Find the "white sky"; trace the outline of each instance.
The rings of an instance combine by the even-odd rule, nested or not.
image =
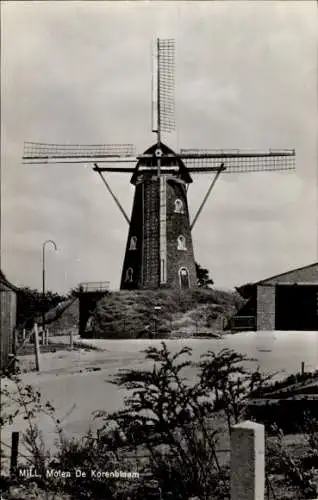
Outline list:
[[[243,149],[296,148],[297,172],[224,175],[218,182],[193,232],[196,260],[210,271],[217,287],[232,287],[317,261],[317,78],[317,4],[313,1],[140,2],[21,2],[10,1],[1,5],[2,23],[1,135],[2,143],[2,269],[14,284],[41,288],[41,248],[45,239],[53,239],[59,247],[59,253],[47,246],[47,288],[62,293],[82,281],[110,280],[113,288],[118,288],[128,229],[127,224],[97,175],[87,166],[28,166],[21,163],[24,140],[53,143],[133,143],[140,153],[155,141],[150,129],[151,81],[151,43],[154,36],[175,38],[177,62],[176,80],[177,132],[164,137],[164,142],[174,148],[239,148]],[[133,189],[126,174],[109,174],[107,178],[127,211],[132,211]],[[209,177],[199,175],[189,190],[190,211],[193,216],[207,189]]]

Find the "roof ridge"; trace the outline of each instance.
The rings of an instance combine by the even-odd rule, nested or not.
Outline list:
[[[305,266],[302,266],[297,268],[289,269],[289,270],[282,273],[277,274],[264,279],[258,281],[253,283],[254,284],[261,284],[270,280],[284,276],[292,272],[298,271],[310,268],[310,267],[317,266],[318,264],[318,262],[314,262]]]
[[[14,291],[18,291],[19,290],[18,287],[17,287],[10,282],[9,281],[6,277],[2,270],[0,268],[0,283],[2,283],[9,287],[10,289]]]

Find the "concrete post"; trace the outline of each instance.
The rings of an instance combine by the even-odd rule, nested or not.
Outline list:
[[[265,449],[264,426],[255,422],[245,421],[232,427],[231,436],[231,500],[264,500],[265,490]]]

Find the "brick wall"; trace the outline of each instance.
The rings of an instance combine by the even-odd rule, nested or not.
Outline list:
[[[189,275],[190,287],[196,287],[196,274],[192,240],[190,228],[189,214],[186,193],[185,184],[170,179],[167,182],[167,258],[168,262],[167,269],[168,285],[172,287],[179,288],[180,284],[179,279],[179,271],[181,267],[187,268]],[[177,245],[177,240],[179,235],[185,236],[186,250],[178,250]],[[175,213],[175,199],[181,199],[183,206],[183,213]]]
[[[257,288],[257,330],[275,330],[275,286],[268,286],[258,285]]]
[[[137,288],[141,288],[142,278],[142,225],[143,217],[142,213],[143,197],[143,188],[141,183],[136,186],[131,219],[131,221],[129,229],[122,272],[121,283],[121,289]],[[133,269],[133,282],[127,282],[126,279],[127,271],[129,268]],[[136,246],[136,250],[130,250],[130,244],[132,235],[137,238]]]
[[[159,179],[155,176],[151,179],[147,180],[144,184],[144,222],[143,233],[144,237],[143,244],[143,286],[147,288],[158,287],[160,280],[159,249]]]
[[[156,176],[150,176],[145,174],[141,182],[136,185],[132,212],[123,266],[121,282],[121,289],[152,288],[157,288],[159,285],[159,197],[158,180]],[[130,250],[131,240],[133,236],[137,237],[135,250]],[[127,273],[128,269],[133,269],[132,281],[127,281]]]
[[[136,186],[132,214],[125,254],[121,282],[121,289],[152,288],[160,288],[160,250],[159,245],[160,213],[159,182],[157,176],[149,173],[144,173]],[[196,273],[193,249],[185,184],[172,176],[168,176],[166,187],[166,235],[167,257],[167,277],[165,286],[176,288],[180,288],[180,268],[184,267],[188,271],[190,287],[196,287]],[[185,238],[186,251],[178,249],[178,238],[181,234]],[[175,213],[175,199],[181,200],[183,209],[182,213]],[[137,238],[136,250],[130,250],[130,243],[133,236]],[[127,272],[129,268],[133,270],[132,281],[127,281]]]

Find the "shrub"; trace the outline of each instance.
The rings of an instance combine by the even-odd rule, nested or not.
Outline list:
[[[32,428],[26,436],[33,459],[33,464],[41,470],[45,467],[53,467],[66,470],[77,468],[84,470],[136,470],[136,464],[141,475],[141,481],[124,481],[120,478],[109,481],[92,478],[88,472],[87,477],[63,481],[45,481],[41,483],[44,490],[55,490],[69,494],[75,500],[89,499],[130,500],[158,498],[161,491],[162,498],[188,500],[193,496],[199,499],[224,500],[229,498],[229,465],[221,462],[217,449],[221,434],[229,435],[231,426],[246,416],[245,403],[252,393],[263,388],[271,378],[265,378],[258,372],[249,372],[242,363],[251,360],[226,348],[216,354],[209,350],[196,365],[199,372],[197,380],[188,381],[184,375],[184,370],[196,366],[191,359],[192,349],[185,347],[172,356],[164,342],[160,348],[150,347],[144,351],[147,359],[154,361],[153,368],[146,370],[123,370],[112,378],[112,382],[120,388],[126,388],[129,392],[123,409],[114,413],[96,412],[95,417],[101,419],[102,426],[95,437],[90,432],[82,439],[65,440],[57,421],[57,430],[59,437],[58,453],[52,458],[45,452],[44,447],[38,444],[41,438],[32,420],[36,411],[47,411],[54,417],[54,410],[49,403],[41,408],[39,395],[28,386],[24,389],[19,386],[20,404]],[[317,493],[314,481],[318,455],[317,422],[308,417],[304,430],[309,451],[305,456],[295,459],[284,444],[282,432],[275,428],[275,439],[267,437],[267,476],[280,474],[284,476],[284,480],[300,498],[311,498]],[[283,499],[275,490],[275,498]]]

